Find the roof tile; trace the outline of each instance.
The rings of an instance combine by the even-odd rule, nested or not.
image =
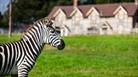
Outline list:
[[[133,16],[136,12],[137,8],[138,9],[137,5],[136,5],[133,3],[123,3],[119,4],[118,2],[118,4],[116,3],[114,4],[104,4],[90,5],[79,5],[78,7],[79,9],[82,13],[84,17],[86,17],[86,13],[90,10],[90,8],[94,7],[100,14],[102,16],[114,16],[113,12],[120,6],[122,6],[124,9],[125,7],[125,9],[128,13],[129,16]],[[65,13],[67,17],[70,17],[70,15],[73,11],[73,6],[57,6],[53,8],[53,9],[48,16],[48,17],[53,18],[54,13],[59,9],[62,9],[64,13]]]

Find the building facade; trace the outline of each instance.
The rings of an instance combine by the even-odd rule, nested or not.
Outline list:
[[[136,3],[123,3],[119,4],[103,4],[91,5],[87,5],[71,6],[57,6],[53,8],[53,9],[48,16],[49,18],[53,19],[55,23],[55,27],[59,29],[60,29],[61,35],[63,36],[74,35],[78,35],[95,34],[129,34],[133,32],[137,32],[138,26],[138,4]]]

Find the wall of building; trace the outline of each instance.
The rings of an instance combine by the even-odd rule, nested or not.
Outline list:
[[[84,18],[82,14],[79,10],[76,10],[72,16],[71,18],[67,18],[64,12],[63,11],[59,12],[60,13],[56,15],[55,20],[56,26],[59,26],[61,28],[61,32],[63,36],[73,35],[84,34],[82,35],[91,34],[128,34],[132,32],[133,24],[133,18],[129,16],[125,13],[124,14],[124,10],[120,10],[114,15],[116,16],[108,17],[101,17],[99,13],[98,15],[97,12],[93,11],[88,17]]]

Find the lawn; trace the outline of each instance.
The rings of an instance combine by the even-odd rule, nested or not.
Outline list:
[[[66,45],[65,49],[61,51],[59,51],[55,48],[46,45],[41,54],[37,60],[36,64],[29,74],[29,77],[138,77],[138,36],[137,34],[135,35],[119,35],[109,36],[105,35],[101,36],[96,35],[86,36],[76,36],[64,37],[64,38]],[[2,42],[6,42],[18,40],[20,37],[20,35],[16,35],[14,34],[10,40],[7,36],[8,35],[0,35],[0,41]]]

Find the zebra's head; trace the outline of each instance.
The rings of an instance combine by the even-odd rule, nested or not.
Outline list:
[[[51,20],[47,18],[44,18],[41,20],[43,25],[45,26],[44,31],[44,41],[46,44],[50,44],[55,47],[56,47],[60,50],[64,49],[65,45],[64,40],[63,42],[63,38],[62,40],[59,32],[60,31],[58,31],[53,27],[53,23],[52,20]]]

